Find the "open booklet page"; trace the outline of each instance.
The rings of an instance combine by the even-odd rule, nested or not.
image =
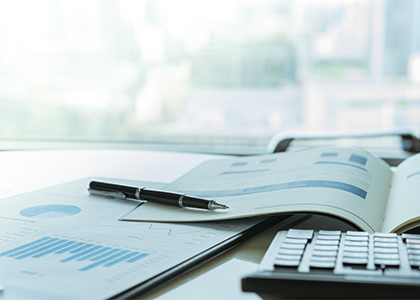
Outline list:
[[[420,226],[420,203],[419,199],[420,191],[420,154],[409,158],[399,165],[394,173],[387,209],[385,215],[385,220],[382,229],[383,232],[394,232],[401,233],[410,229]]]
[[[381,230],[392,175],[392,171],[385,162],[367,152],[352,148],[335,148],[320,148],[296,152],[280,153],[258,156],[243,157],[231,159],[212,160],[205,162],[164,189],[207,198],[214,198],[219,202],[229,206],[228,210],[211,212],[203,210],[183,209],[151,203],[145,203],[122,219],[127,220],[183,222],[217,220],[275,213],[298,212],[309,212],[326,213],[343,218],[370,232]]]

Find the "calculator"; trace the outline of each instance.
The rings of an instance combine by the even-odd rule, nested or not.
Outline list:
[[[323,298],[330,298],[365,299],[369,298],[384,299],[420,299],[420,235],[415,234],[373,233],[354,231],[334,231],[322,230],[318,231],[291,229],[278,232],[269,247],[261,262],[257,272],[242,278],[242,290],[246,292],[255,292],[264,299]]]

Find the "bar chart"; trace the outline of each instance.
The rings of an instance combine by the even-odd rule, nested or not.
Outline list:
[[[90,243],[80,242],[73,240],[55,238],[46,236],[10,250],[0,253],[0,257],[5,257],[17,260],[32,259],[40,259],[47,256],[56,258],[59,263],[68,263],[74,261],[85,261],[87,265],[77,270],[83,272],[99,267],[111,267],[118,264],[127,263],[134,263],[146,257],[150,254],[137,251],[133,251],[116,248]]]

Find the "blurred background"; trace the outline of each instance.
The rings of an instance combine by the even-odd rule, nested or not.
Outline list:
[[[420,130],[420,1],[414,0],[88,0],[0,0],[0,140],[154,143],[173,145],[195,145],[210,147],[265,147],[273,134],[286,130],[358,132],[381,130],[408,129],[418,135]]]

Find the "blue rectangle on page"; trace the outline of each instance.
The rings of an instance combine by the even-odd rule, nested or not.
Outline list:
[[[352,154],[349,159],[349,162],[352,162],[357,163],[362,165],[366,165],[367,159],[367,158],[354,154]]]

